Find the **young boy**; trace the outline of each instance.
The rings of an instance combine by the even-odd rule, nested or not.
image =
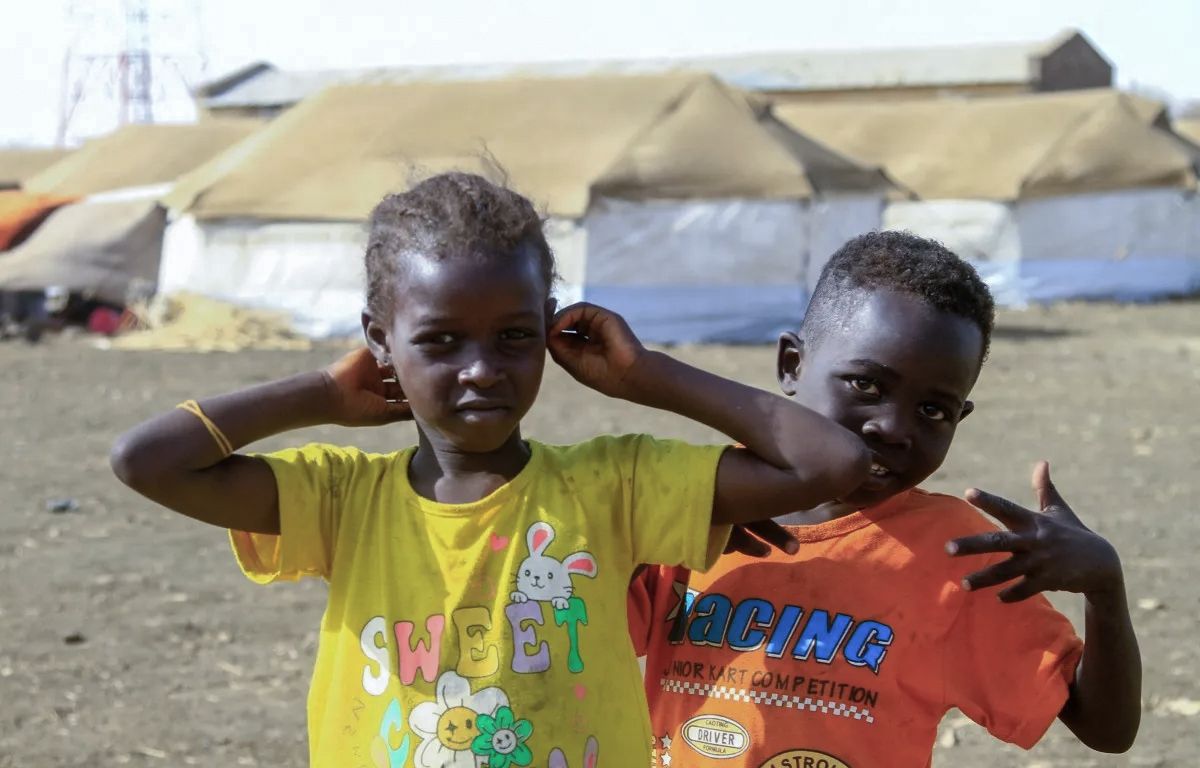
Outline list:
[[[796,555],[774,550],[763,559],[727,554],[706,575],[665,567],[647,569],[630,587],[630,614],[635,646],[646,656],[646,681],[659,765],[764,768],[929,766],[938,722],[955,706],[999,738],[1029,749],[1057,716],[1090,748],[1114,752],[1128,750],[1139,726],[1140,660],[1126,604],[1121,566],[1113,546],[1083,525],[1052,486],[1045,463],[1033,471],[1039,512],[973,489],[967,499],[1009,527],[999,531],[966,502],[915,488],[943,463],[958,423],[974,410],[968,398],[988,349],[993,320],[993,300],[974,270],[941,245],[904,232],[866,234],[848,242],[826,265],[798,333],[783,333],[778,349],[778,376],[783,393],[860,435],[872,452],[871,478],[842,500],[776,518],[800,543]],[[1086,645],[1040,591],[1079,591],[1086,599]],[[987,588],[1004,584],[998,596]]]

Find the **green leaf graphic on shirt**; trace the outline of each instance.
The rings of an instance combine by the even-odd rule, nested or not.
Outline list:
[[[471,743],[471,752],[476,755],[486,757],[489,768],[508,768],[512,766],[529,766],[532,760],[532,752],[525,742],[532,735],[533,725],[526,719],[516,719],[510,707],[502,706],[496,710],[495,715],[479,714],[476,723],[480,732]]]
[[[578,625],[588,623],[586,605],[581,598],[573,596],[568,599],[568,607],[564,609],[554,609],[554,620],[556,625],[561,626],[566,625],[569,643],[568,670],[573,673],[578,673],[584,671],[584,662],[579,652]]]

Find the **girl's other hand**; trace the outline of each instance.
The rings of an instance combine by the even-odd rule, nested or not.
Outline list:
[[[368,349],[364,347],[349,353],[336,362],[322,369],[330,394],[331,422],[345,426],[374,426],[412,419],[412,413],[392,369],[379,363]]]
[[[548,349],[555,362],[581,383],[606,395],[628,399],[632,399],[630,374],[647,351],[620,315],[598,306],[579,302],[560,311],[553,318],[547,338]]]

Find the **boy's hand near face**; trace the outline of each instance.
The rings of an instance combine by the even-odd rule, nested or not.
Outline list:
[[[1040,511],[1035,512],[1009,501],[974,489],[968,492],[967,500],[1005,524],[1010,529],[957,539],[947,543],[947,550],[952,556],[1012,552],[1011,558],[966,576],[964,587],[976,590],[1020,579],[999,592],[999,598],[1007,603],[1022,600],[1044,591],[1069,591],[1083,594],[1086,600],[1084,649],[1068,699],[1058,716],[1085,745],[1102,752],[1126,752],[1134,742],[1140,723],[1141,659],[1129,614],[1120,559],[1111,544],[1080,521],[1051,483],[1048,465],[1039,461],[1032,476]]]
[[[1019,580],[1000,591],[998,598],[1005,602],[1018,602],[1044,591],[1064,591],[1084,594],[1092,598],[1103,599],[1124,590],[1121,564],[1116,551],[1109,542],[1082,523],[1052,484],[1047,462],[1039,462],[1034,469],[1032,482],[1040,511],[1027,509],[1011,501],[977,489],[968,490],[966,499],[1004,524],[1008,529],[957,539],[947,545],[948,552],[955,556],[1010,552],[1013,557],[966,576],[964,586],[973,591]]]

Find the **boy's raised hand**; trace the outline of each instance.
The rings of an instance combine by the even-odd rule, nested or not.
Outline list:
[[[404,394],[391,369],[379,363],[368,348],[363,347],[347,354],[334,363],[322,370],[329,388],[332,412],[329,421],[345,426],[373,426],[412,419],[412,412],[404,398]]]
[[[997,519],[1009,529],[961,538],[948,542],[946,549],[953,557],[1002,552],[1013,553],[1010,558],[967,576],[963,583],[967,589],[976,590],[1018,580],[998,593],[1003,602],[1018,602],[1044,591],[1067,591],[1095,596],[1123,591],[1123,577],[1118,554],[1107,540],[1084,525],[1057,491],[1050,478],[1048,462],[1035,465],[1032,480],[1040,511],[1032,511],[1001,497],[976,489],[969,490],[966,495],[968,501]]]
[[[598,306],[586,303],[578,303],[560,310],[553,319],[547,337],[547,345],[553,360],[579,382],[604,394],[614,397],[630,398],[629,374],[647,351],[620,315]]]

